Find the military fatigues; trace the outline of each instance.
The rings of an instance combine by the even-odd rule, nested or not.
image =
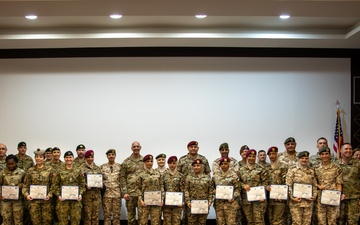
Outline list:
[[[327,190],[336,190],[338,184],[343,184],[342,175],[342,171],[339,165],[332,163],[325,167],[321,164],[315,168],[315,173],[317,180],[318,185],[325,185]],[[339,216],[340,207],[336,206],[324,205],[320,203],[321,199],[321,194],[322,190],[318,190],[317,209],[317,216],[319,225],[336,225],[336,221]]]
[[[5,162],[6,156],[2,159],[0,159],[0,172],[6,168],[6,160]]]
[[[56,163],[53,161],[44,163],[46,164],[44,165],[51,167],[52,172],[54,177],[55,177],[56,172],[60,166],[64,166],[65,164],[64,162],[60,160],[60,161]],[[53,219],[57,224],[58,220],[57,215],[55,211],[57,202],[58,200],[57,196],[53,193],[52,195],[51,202],[53,210]]]
[[[131,156],[125,159],[121,165],[121,176],[120,183],[121,181],[121,186],[123,189],[123,195],[126,194],[130,195],[130,200],[126,201],[126,204],[128,216],[128,225],[135,225],[137,224],[136,219],[136,207],[138,207],[138,198],[136,190],[137,189],[136,184],[137,179],[137,175],[140,171],[144,170],[143,155],[136,159],[132,154]]]
[[[278,156],[278,161],[286,165],[287,168],[289,168],[297,165],[295,164],[298,162],[298,158],[297,157],[298,153],[296,151],[294,155],[292,155],[288,154],[285,150],[285,152],[279,153]]]
[[[83,158],[80,162],[80,158],[78,157],[77,156],[74,160],[73,165],[77,167],[79,167],[83,164],[85,163],[85,158]]]
[[[340,165],[343,175],[343,194],[345,194],[345,198],[342,202],[340,208],[340,216],[338,221],[340,225],[345,225],[343,224],[352,225],[357,225],[359,220],[360,212],[360,208],[359,204],[360,198],[360,166],[359,162],[355,159],[351,159],[347,164],[341,159],[336,162]]]
[[[112,225],[120,225],[121,199],[122,193],[121,195],[120,176],[121,166],[118,162],[111,165],[109,163],[105,163],[100,167],[103,175],[104,183],[105,187],[105,191],[102,202],[104,214],[104,225],[111,225],[111,215],[113,218]]]
[[[213,161],[212,166],[212,173],[215,174],[221,174],[222,172],[222,171],[219,164],[220,162],[221,157]],[[229,169],[229,170],[233,170],[233,169],[237,163],[237,160],[235,158],[231,157],[228,158],[230,158]]]
[[[59,167],[56,174],[54,179],[52,188],[54,193],[57,197],[61,196],[61,186],[79,186],[79,195],[83,195],[85,188],[85,179],[79,168],[73,165],[71,169],[66,169],[66,165],[64,165]],[[59,225],[68,225],[68,217],[70,214],[70,220],[72,225],[76,225],[80,224],[81,216],[81,212],[82,206],[81,201],[73,200],[68,200],[62,201],[58,200],[56,207],[57,216],[59,220]]]
[[[13,223],[17,225],[22,225],[23,223],[23,197],[20,192],[19,195],[19,200],[3,200],[1,204],[1,214],[3,218],[3,225],[10,225]],[[8,168],[5,168],[0,174],[0,186],[4,185],[9,186],[15,186],[22,185],[24,180],[25,174],[24,170],[17,168],[13,171],[8,170]]]
[[[51,198],[53,194],[50,188],[52,183],[53,175],[51,167],[45,166],[45,164],[42,168],[38,168],[35,164],[35,166],[30,168],[26,173],[25,182],[22,192],[25,198],[29,195],[30,185],[46,185],[48,191],[47,196]],[[34,199],[30,201],[29,209],[31,220],[33,225],[48,225],[52,224],[53,220],[53,205],[51,204],[51,200],[37,199],[36,200],[37,196],[30,196]]]
[[[185,200],[186,207],[188,207],[187,204],[192,202],[190,201],[192,200],[208,200],[209,205],[212,203],[213,199],[213,184],[210,176],[206,174],[201,173],[200,175],[196,175],[195,173],[188,175],[185,180],[185,186],[184,190]],[[208,214],[191,214],[191,212],[189,208],[188,209],[187,211],[188,217],[188,225],[205,225]]]
[[[168,170],[164,173],[163,177],[164,189],[165,192],[183,192],[184,188],[184,179],[183,175],[180,172],[176,171],[173,175],[170,170]],[[181,216],[183,207],[175,206],[165,206],[167,205],[163,206],[163,216],[164,218],[163,225],[180,225],[181,220]]]
[[[302,167],[297,165],[292,167],[288,171],[286,178],[286,183],[289,187],[289,198],[291,199],[289,205],[292,218],[292,225],[310,225],[311,221],[311,218],[313,210],[313,201],[305,199],[301,199],[301,202],[295,202],[292,191],[293,191],[293,183],[311,184],[313,188],[313,195],[316,199],[317,193],[315,173],[313,169],[309,167]]]
[[[162,202],[164,202],[164,188],[161,174],[157,171],[153,169],[149,170],[144,170],[139,173],[136,184],[137,189],[138,201],[140,204],[140,200],[144,201],[144,191],[161,191],[162,198]],[[148,218],[150,214],[151,224],[161,224],[161,207],[156,205],[150,205],[142,206],[139,204],[138,208],[140,212],[139,221],[140,225],[148,225]]]
[[[84,209],[84,225],[89,225],[98,224],[99,222],[99,213],[101,202],[101,197],[100,188],[94,187],[90,188],[86,186],[86,191],[83,193],[82,200],[83,205]],[[85,162],[80,166],[80,170],[84,175],[86,180],[88,174],[101,174],[101,169],[94,163],[91,165]]]
[[[33,157],[31,157],[27,155],[26,155],[21,159],[19,155],[19,154],[14,155],[18,158],[18,161],[17,165],[18,167],[26,172],[28,169],[34,166],[34,162],[32,158]]]
[[[224,200],[225,199],[216,199],[214,203],[214,207],[216,212],[216,219],[218,225],[230,225],[237,224],[237,212],[240,207],[237,200],[235,200],[240,197],[240,191],[241,189],[238,177],[234,171],[229,169],[225,172],[221,171],[215,174],[212,178],[215,190],[217,185],[234,186],[233,198],[231,199],[235,199],[233,202],[229,202],[228,199]]]

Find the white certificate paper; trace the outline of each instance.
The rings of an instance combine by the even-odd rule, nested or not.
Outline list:
[[[147,205],[160,205],[161,203],[161,191],[145,191],[144,194],[144,203]]]
[[[286,200],[288,199],[288,186],[286,185],[270,185],[271,189],[269,198],[271,199],[275,199]]]
[[[191,200],[191,214],[208,214],[209,205],[208,204],[208,200]]]
[[[78,200],[79,196],[79,186],[61,186],[61,198],[67,200]]]
[[[2,186],[2,193],[1,195],[5,198],[3,199],[10,200],[19,200],[19,187],[17,186]]]
[[[103,175],[101,174],[87,174],[86,178],[87,182],[87,186],[90,187],[94,187],[99,188],[103,187]]]
[[[312,186],[311,184],[307,184],[295,183],[293,185],[293,197],[298,198],[306,198],[308,199],[312,197],[313,195],[312,190]]]
[[[233,186],[217,185],[216,188],[216,193],[215,198],[218,199],[225,199],[223,200],[233,199],[233,198],[234,187]]]
[[[183,193],[181,192],[165,192],[165,205],[174,206],[178,206],[183,204]]]
[[[45,199],[47,196],[47,186],[45,185],[30,185],[29,190],[29,195],[34,199]]]
[[[265,187],[263,186],[257,186],[253,187],[250,187],[250,191],[247,191],[247,200],[250,201],[255,201],[266,200]]]
[[[320,203],[326,205],[336,206],[340,206],[341,198],[341,191],[333,190],[322,190],[321,193],[321,199]]]

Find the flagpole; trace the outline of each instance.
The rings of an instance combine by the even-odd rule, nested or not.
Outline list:
[[[340,149],[341,145],[341,134],[340,136],[341,130],[340,132],[341,126],[337,126],[338,135],[337,140],[337,156],[339,160],[341,157]],[[340,115],[339,105],[340,105],[339,101],[337,99],[336,105],[337,121],[339,121],[339,124],[341,120]]]

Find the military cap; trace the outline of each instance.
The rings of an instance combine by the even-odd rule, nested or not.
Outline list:
[[[94,151],[92,150],[87,150],[84,155],[85,159],[86,158],[92,155],[93,157],[94,155]]]
[[[81,144],[77,146],[76,150],[81,149],[85,149],[85,146],[82,144]]]
[[[310,156],[309,155],[309,152],[307,151],[303,151],[299,153],[297,157],[300,158],[305,156],[306,157]]]
[[[149,154],[145,156],[144,155],[143,162],[146,162],[148,160],[153,160],[153,156],[150,154]]]
[[[48,147],[45,151],[45,153],[50,152],[52,152],[52,148],[50,147]]]
[[[222,162],[230,162],[231,161],[229,157],[222,157],[219,162],[219,164],[220,166]]]
[[[290,142],[295,142],[296,143],[295,139],[292,137],[287,138],[284,142],[284,144],[286,144]]]
[[[267,154],[268,156],[270,152],[278,152],[278,148],[275,146],[273,146],[269,148],[267,152]]]
[[[223,143],[219,146],[219,150],[223,150],[221,149],[226,148],[228,149],[229,147],[228,143]]]
[[[250,150],[248,146],[247,145],[243,145],[240,149],[240,151],[246,150]]]
[[[161,158],[167,159],[166,158],[166,154],[162,153],[158,155],[157,154],[156,159]]]
[[[52,152],[53,151],[57,150],[60,151],[60,148],[59,147],[56,147],[52,148]]]
[[[21,142],[19,143],[18,144],[18,148],[24,146],[26,147],[27,146],[25,142]]]
[[[34,151],[34,154],[37,155],[44,155],[45,153],[45,151],[40,149],[41,148],[36,148],[38,149]]]
[[[190,141],[187,146],[188,147],[195,145],[196,145],[197,147],[198,143],[197,141]]]
[[[176,156],[170,156],[167,162],[168,163],[173,162],[177,162],[177,160],[178,160]]]
[[[319,154],[323,153],[321,152],[326,152],[330,153],[330,148],[328,147],[324,147],[319,150]]]
[[[195,159],[192,163],[192,165],[197,164],[202,164],[202,160],[200,159]]]
[[[252,149],[246,152],[246,157],[248,157],[251,153],[251,155],[255,155],[255,157],[257,153],[256,150]]]
[[[64,158],[67,156],[74,156],[74,154],[70,151],[68,151],[64,153]]]
[[[116,154],[116,150],[114,149],[110,149],[106,152],[106,156],[107,155],[111,153]]]

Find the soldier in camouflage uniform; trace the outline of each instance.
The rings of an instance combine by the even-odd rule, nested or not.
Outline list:
[[[59,220],[59,225],[68,225],[68,216],[70,216],[71,225],[80,225],[81,216],[82,204],[81,205],[82,196],[85,191],[85,179],[79,168],[73,164],[74,159],[74,155],[71,151],[67,151],[64,155],[65,165],[61,166],[57,171],[53,183],[52,188],[52,192],[57,196],[58,200],[56,207],[57,216]],[[61,193],[61,186],[79,186],[79,195],[77,200],[67,200],[62,198]]]
[[[33,225],[51,225],[53,221],[53,206],[51,202],[52,193],[50,189],[53,177],[51,167],[45,165],[44,162],[45,158],[45,154],[43,150],[37,149],[35,152],[34,150],[36,166],[30,168],[26,173],[25,182],[23,187],[22,192],[26,200],[30,202],[29,210],[31,219]],[[47,187],[48,192],[46,196],[34,196],[30,195],[30,185],[43,185]]]
[[[230,167],[231,159],[226,156],[220,159],[219,163],[222,171],[213,175],[212,180],[214,185],[215,193],[216,195],[216,186],[218,185],[233,186],[233,196],[229,197],[229,199],[216,199],[214,203],[214,207],[216,212],[216,219],[218,225],[229,225],[238,224],[237,217],[237,212],[240,207],[238,203],[235,199],[240,197],[240,193],[241,189],[238,177],[234,171],[229,169]]]
[[[116,156],[116,151],[113,149],[109,149],[106,153],[108,160],[108,162],[100,166],[103,176],[105,188],[105,192],[103,196],[102,202],[104,214],[104,225],[120,225],[121,198],[122,194],[121,195],[120,177],[121,165],[115,162]],[[114,218],[111,224],[111,216]]]
[[[352,147],[350,143],[344,143],[341,147],[341,154],[342,158],[337,161],[341,168],[343,173],[343,193],[345,196],[344,200],[341,202],[340,211],[340,216],[338,220],[340,225],[357,225],[359,220],[360,212],[360,166],[359,162],[355,159],[351,158],[352,156]]]
[[[140,171],[144,170],[143,158],[140,154],[141,146],[138,141],[133,142],[131,147],[132,151],[132,155],[125,159],[121,165],[121,177],[120,182],[123,189],[123,196],[126,201],[126,205],[128,216],[128,225],[137,225],[136,216],[136,209],[138,206],[138,198],[136,190],[136,186],[137,176]],[[137,216],[140,217],[140,215]]]
[[[222,173],[222,171],[220,167],[220,159],[224,157],[229,157],[230,163],[229,165],[230,169],[233,169],[236,164],[237,164],[237,160],[234,158],[229,156],[229,150],[230,152],[228,143],[223,143],[219,146],[219,150],[221,157],[214,160],[212,164],[212,170],[213,174],[218,174]]]
[[[289,198],[291,199],[289,205],[292,218],[292,225],[311,225],[311,218],[313,210],[313,203],[317,196],[316,180],[314,171],[309,165],[309,152],[303,151],[298,154],[299,162],[295,165],[289,168],[286,178],[286,183],[289,187]],[[293,196],[293,183],[308,184],[312,185],[312,191],[313,196],[309,198],[301,198]]]
[[[74,160],[74,165],[76,166],[80,166],[85,163],[85,159],[84,155],[86,150],[86,148],[83,144],[79,144],[76,148],[77,156]]]
[[[205,225],[207,218],[208,214],[191,214],[191,200],[208,200],[208,209],[211,205],[213,200],[213,184],[210,175],[201,171],[204,171],[203,167],[204,165],[201,159],[195,159],[192,163],[193,168],[193,172],[188,175],[185,180],[185,187],[184,191],[185,199],[186,206],[188,207],[187,214],[188,212],[188,225]]]
[[[157,171],[153,169],[153,156],[149,154],[149,155],[144,156],[143,160],[144,164],[144,170],[139,173],[136,184],[137,189],[136,190],[137,192],[139,205],[138,208],[140,212],[139,223],[141,225],[148,225],[148,218],[150,215],[151,224],[161,224],[161,208],[163,204],[164,200],[164,186],[161,174]],[[154,205],[146,205],[144,197],[144,193],[149,191],[161,191],[161,202],[154,203]]]
[[[318,195],[321,196],[321,193],[324,190],[335,190],[342,191],[342,186],[343,182],[342,177],[342,171],[339,165],[335,164],[336,163],[331,162],[330,156],[331,156],[330,150],[328,147],[324,147],[319,150],[319,154],[321,158],[322,163],[315,168],[315,173],[317,181]],[[339,216],[340,207],[338,206],[325,205],[321,204],[321,197],[317,199],[317,209],[318,225],[336,225],[336,221]]]
[[[90,187],[86,185],[86,190],[83,194],[82,202],[83,204],[84,218],[84,225],[94,225],[99,224],[99,213],[101,202],[101,196],[100,189],[102,189],[102,185],[101,187]],[[86,180],[89,174],[101,174],[101,169],[94,162],[94,151],[92,150],[87,150],[84,155],[85,157],[85,163],[84,163],[79,167],[81,172],[84,174]]]
[[[250,191],[250,187],[261,186],[265,186],[265,187],[269,185],[269,178],[266,169],[259,164],[255,163],[256,159],[256,150],[252,149],[247,151],[246,158],[247,165],[239,168],[240,180],[240,184],[242,188],[241,193],[242,202],[245,215],[248,225],[261,224],[265,224],[264,216],[266,209],[267,203],[265,199],[258,201],[249,202],[247,199],[247,192]]]
[[[45,163],[50,163],[52,160],[52,149],[53,148],[49,147],[45,150],[45,162],[43,163],[47,164]]]
[[[4,169],[6,168],[6,163],[5,159],[6,159],[7,148],[5,144],[0,143],[0,172]]]
[[[267,154],[270,160],[270,165],[267,169],[269,174],[269,185],[286,185],[286,176],[288,169],[284,164],[278,161],[278,148],[275,146],[273,146],[268,149]],[[269,220],[271,225],[286,225],[286,217],[285,213],[287,201],[279,199],[268,199],[268,208]],[[271,186],[266,186],[267,191],[271,192]]]
[[[166,192],[183,192],[184,188],[184,179],[183,175],[179,172],[177,170],[177,158],[176,156],[172,156],[167,160],[169,169],[165,172],[163,176],[164,190]],[[163,214],[164,218],[163,225],[180,225],[181,221],[181,216],[183,207],[183,203],[182,202],[177,206],[169,206],[167,205],[163,206]]]
[[[247,164],[246,161],[246,157],[247,151],[249,151],[250,150],[248,146],[247,145],[243,145],[240,149],[239,153],[242,159],[241,161],[238,161],[235,167],[237,170],[240,167],[245,166]]]
[[[19,200],[4,200],[4,196],[0,196],[1,204],[1,214],[3,218],[3,225],[12,225],[13,223],[17,225],[23,225],[23,196],[19,192]],[[6,162],[7,166],[0,174],[0,186],[6,185],[7,186],[17,186],[22,189],[25,175],[25,171],[17,167],[18,158],[11,154],[6,157]]]
[[[278,160],[284,164],[289,168],[297,163],[298,159],[297,157],[296,146],[297,144],[294,138],[293,137],[289,137],[284,141],[284,145],[286,150],[283,152],[278,154]]]
[[[162,153],[158,155],[157,154],[156,159],[158,167],[154,170],[156,170],[162,175],[169,169],[165,167],[166,159],[166,154]]]

